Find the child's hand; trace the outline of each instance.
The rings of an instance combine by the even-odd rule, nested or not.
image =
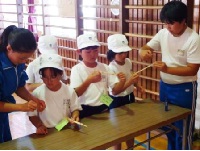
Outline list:
[[[31,100],[32,101],[26,102],[28,103],[21,104],[21,111],[28,112],[29,111],[33,111],[37,109],[37,103],[36,102]]]
[[[147,50],[149,49],[145,50],[144,50],[139,53],[142,60],[143,60],[147,61],[151,59],[153,55],[151,51],[152,50]]]
[[[36,133],[37,134],[47,134],[48,132],[47,128],[45,127],[47,126],[42,125],[38,127]]]
[[[162,71],[162,72],[166,72],[167,70],[167,66],[165,62],[160,61],[156,61],[153,63],[153,67],[155,67]]]
[[[76,110],[72,112],[72,116],[70,122],[72,124],[74,124],[74,120],[75,121],[79,122],[80,118],[79,120],[79,112],[80,111]]]
[[[119,72],[117,75],[118,78],[120,82],[125,82],[126,80],[126,76],[123,72]]]
[[[37,108],[38,112],[42,112],[46,107],[46,105],[44,101],[37,98],[33,96],[32,99],[33,101],[37,103]]]
[[[99,71],[95,71],[90,75],[88,77],[88,81],[89,79],[90,83],[96,83],[100,81],[101,81],[101,73]]]
[[[42,100],[37,99],[37,109],[40,113],[41,112],[46,108],[46,105],[44,101]]]
[[[140,75],[136,74],[133,73],[129,79],[130,83],[135,84],[133,83],[138,83],[139,76]]]

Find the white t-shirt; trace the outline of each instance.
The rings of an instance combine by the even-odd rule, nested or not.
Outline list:
[[[109,68],[115,73],[123,72],[126,76],[126,79],[129,79],[131,76],[132,67],[132,63],[130,59],[128,58],[125,59],[125,63],[126,64],[122,65],[117,64],[117,62],[113,60],[111,63],[110,61]],[[133,92],[134,86],[132,85],[130,86],[124,91],[117,95],[114,96],[117,96],[124,96],[128,95]],[[109,94],[113,96],[115,95],[113,95],[111,91],[109,91]]]
[[[35,89],[33,92],[33,95],[39,99],[43,100],[46,104],[46,107],[44,111],[40,112],[35,111],[33,112],[28,112],[28,116],[35,116],[39,115],[40,118],[44,125],[49,128],[55,127],[63,118],[67,117],[71,117],[71,112],[73,112],[75,110],[82,110],[80,103],[74,89],[63,83],[62,84],[61,88],[57,91],[55,92],[48,89],[45,84],[43,84]]]
[[[182,35],[178,37],[174,37],[167,29],[162,29],[146,44],[150,47],[155,50],[161,50],[162,54],[162,61],[165,62],[168,67],[188,66],[187,65],[187,63],[199,64],[200,62],[200,39],[197,33],[188,27]],[[197,80],[197,76],[181,76],[173,75],[161,72],[161,78],[165,83],[172,84],[177,84],[195,81]]]
[[[96,83],[91,83],[85,92],[80,96],[80,100],[81,104],[93,106],[98,106],[104,104],[100,102],[100,97],[104,92],[104,94],[108,94],[108,88],[111,89],[113,88],[115,83],[119,82],[119,81],[116,75],[114,75],[106,74],[102,73],[102,79],[100,82]],[[71,72],[70,85],[72,88],[76,88],[80,86],[88,77],[92,72],[97,71],[101,71],[110,73],[114,73],[109,69],[108,65],[98,62],[96,67],[92,68],[87,67],[83,62],[81,62],[79,63],[73,67],[72,66]]]
[[[40,76],[39,71],[39,65],[40,57],[43,55],[45,54],[43,54],[41,55],[37,58],[35,59],[31,62],[29,64],[26,69],[26,73],[27,73],[29,79],[25,82],[27,83],[43,83],[43,82]],[[62,78],[63,80],[67,80],[67,76],[65,71],[63,71],[63,75]]]

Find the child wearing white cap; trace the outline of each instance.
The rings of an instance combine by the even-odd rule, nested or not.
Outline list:
[[[83,109],[80,113],[80,118],[81,118],[95,114],[100,113],[108,109],[108,106],[103,103],[100,98],[103,96],[107,95],[108,97],[108,87],[115,94],[121,93],[121,89],[124,85],[125,81],[125,76],[123,73],[119,73],[115,75],[114,75],[112,71],[110,71],[107,65],[99,62],[97,61],[98,55],[98,49],[100,45],[95,35],[91,34],[83,34],[77,37],[78,54],[82,57],[82,61],[80,62],[71,69],[71,73],[70,84],[75,90],[77,94],[80,98],[81,105]]]
[[[124,34],[114,34],[114,35],[110,35],[107,40],[108,46],[107,59],[110,61],[109,66],[110,70],[111,70],[115,73],[123,72],[126,76],[126,82],[121,93],[117,94],[117,95],[112,93],[114,92],[110,91],[109,92],[110,96],[112,97],[113,101],[109,107],[110,109],[125,105],[126,104],[132,103],[135,102],[135,99],[133,91],[134,91],[134,84],[137,88],[137,89],[143,93],[145,91],[144,90],[141,86],[137,84],[138,78],[139,77],[136,73],[135,75],[131,73],[132,68],[132,64],[130,59],[126,57],[128,57],[128,52],[132,50],[128,45],[128,42]],[[129,140],[131,141],[127,141],[127,145],[129,148],[133,144],[133,140]],[[115,149],[121,149],[121,144],[115,146]]]
[[[47,54],[41,56],[39,62],[40,66],[39,69],[39,73],[44,83],[38,87],[33,91],[33,95],[45,101],[46,105],[46,109],[42,112],[38,112],[36,111],[32,112],[28,112],[28,115],[30,120],[37,129],[37,134],[44,134],[48,133],[47,128],[51,128],[54,127],[61,121],[67,117],[71,118],[75,121],[79,121],[79,110],[81,110],[82,109],[78,100],[78,97],[75,92],[74,89],[65,84],[61,81],[62,73],[63,75],[62,57],[56,54]]]
[[[44,82],[42,80],[40,77],[38,69],[39,64],[40,56],[44,55],[49,54],[58,54],[58,50],[57,41],[56,37],[52,35],[46,35],[39,37],[38,46],[39,52],[42,54],[37,58],[31,62],[29,64],[26,69],[26,72],[29,78],[26,82],[26,88],[30,91],[32,91]],[[67,83],[67,76],[65,72],[64,72],[63,73],[62,81],[65,83]],[[63,68],[63,72],[64,70]]]

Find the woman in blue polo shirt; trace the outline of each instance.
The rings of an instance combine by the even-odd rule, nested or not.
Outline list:
[[[6,27],[0,38],[0,144],[7,141],[12,140],[9,124],[8,113],[14,111],[32,111],[36,109],[40,111],[45,108],[45,103],[41,100],[38,99],[33,96],[24,88],[25,82],[28,78],[24,70],[25,68],[25,63],[29,57],[31,57],[37,48],[37,44],[35,39],[33,35],[29,30],[22,28],[18,28],[13,25]],[[29,102],[22,104],[17,104],[12,94],[15,93],[22,98]]]

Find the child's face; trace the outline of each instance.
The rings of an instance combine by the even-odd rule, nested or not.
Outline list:
[[[127,59],[128,53],[129,52],[123,52],[121,53],[117,53],[115,56],[115,61],[120,64],[124,64],[125,62],[126,57]]]
[[[165,26],[166,24],[166,27],[171,34],[176,37],[182,35],[182,34],[185,30],[186,28],[185,21],[184,19],[181,23],[177,22],[175,22],[172,24],[167,24],[166,22]]]
[[[85,50],[87,49],[85,49],[80,52],[81,57],[82,55],[83,61],[83,62],[88,63],[92,64],[90,63],[96,63],[96,60],[98,56],[98,48],[95,49]]]
[[[51,72],[50,68],[46,68],[44,71],[44,76],[42,78],[43,82],[46,84],[47,88],[51,90],[52,91],[57,91],[59,90],[61,86],[61,82],[60,82],[62,75],[58,75],[56,76]]]

